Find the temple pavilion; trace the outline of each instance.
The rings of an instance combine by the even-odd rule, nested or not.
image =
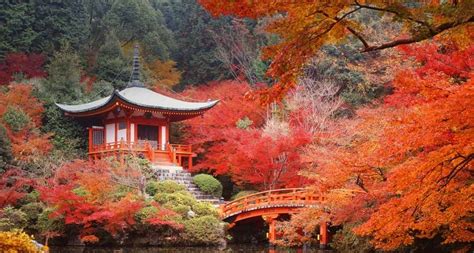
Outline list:
[[[183,166],[186,164],[188,168],[192,168],[192,158],[196,156],[193,152],[190,145],[170,144],[170,123],[181,121],[202,115],[218,103],[218,101],[196,102],[190,102],[172,98],[148,89],[140,79],[140,69],[138,47],[134,48],[133,66],[131,76],[126,88],[122,90],[116,90],[110,95],[92,102],[74,105],[56,104],[67,116],[77,118],[88,128],[88,155],[90,159],[99,159],[112,156],[119,157],[123,155],[134,154],[145,157],[153,163],[158,164]]]

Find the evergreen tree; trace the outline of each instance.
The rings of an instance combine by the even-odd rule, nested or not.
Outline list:
[[[129,45],[133,45],[133,42],[140,42],[146,60],[149,61],[159,58],[165,61],[169,56],[169,50],[173,42],[171,33],[166,27],[162,13],[158,9],[154,9],[151,5],[149,1],[141,0],[116,0],[111,6],[104,18],[108,29],[116,35],[122,46]]]
[[[172,53],[172,57],[177,63],[177,67],[182,73],[181,88],[188,85],[202,84],[212,80],[217,80],[226,77],[228,72],[220,61],[216,57],[216,44],[212,37],[212,30],[216,30],[221,27],[230,25],[230,18],[223,18],[215,19],[194,0],[170,0],[168,1],[157,1],[153,2],[154,6],[163,12],[168,28],[173,31],[176,42],[176,46]]]
[[[6,166],[12,162],[11,144],[6,132],[6,130],[4,126],[0,124],[0,173],[4,172]]]
[[[119,40],[112,34],[107,36],[106,40],[103,46],[99,49],[97,58],[95,66],[93,70],[93,74],[96,75],[99,80],[103,80],[109,82],[113,85],[115,89],[123,89],[126,85],[130,78],[131,66],[131,58],[129,59],[124,55],[120,46]]]
[[[71,103],[76,103],[83,97],[83,86],[81,83],[81,68],[79,56],[73,52],[70,47],[66,45],[62,50],[55,53],[51,63],[47,66],[48,76],[40,85],[39,94],[42,99],[48,102]]]
[[[39,34],[33,30],[33,26],[35,19],[31,2],[24,2],[0,1],[0,59],[5,57],[8,52],[31,52],[32,43]]]
[[[55,50],[59,49],[61,44],[65,42],[69,43],[73,48],[79,49],[88,37],[87,22],[87,14],[83,0],[57,1],[33,0],[31,1],[1,1],[0,6],[0,58],[2,58],[9,52],[34,52],[52,55]]]
[[[73,49],[81,49],[88,36],[87,21],[87,14],[83,0],[54,1],[46,0],[33,0],[33,5],[35,20],[33,26],[33,28],[38,34],[32,42],[32,51],[37,52],[45,52],[51,55],[54,51],[59,49],[63,43],[69,43]]]

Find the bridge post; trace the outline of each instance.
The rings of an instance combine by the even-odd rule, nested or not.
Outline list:
[[[276,223],[278,215],[279,214],[272,214],[274,215],[269,215],[263,216],[263,217],[265,221],[268,225],[269,226],[268,237],[269,242],[271,245],[275,244],[276,239]]]
[[[320,248],[323,249],[327,248],[328,242],[329,240],[327,232],[327,225],[326,221],[324,221],[320,223]]]

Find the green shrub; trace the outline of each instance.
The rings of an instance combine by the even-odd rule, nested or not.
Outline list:
[[[64,220],[60,217],[52,217],[51,215],[54,211],[54,209],[48,208],[46,208],[39,214],[38,219],[36,226],[40,233],[53,232],[63,233],[65,227]]]
[[[154,200],[161,204],[164,208],[170,209],[179,214],[185,219],[191,218],[193,217],[188,217],[188,212],[191,211],[195,212],[195,217],[208,216],[219,217],[218,211],[212,204],[205,202],[199,202],[191,193],[184,191],[180,191],[173,193],[159,193],[155,195]]]
[[[198,216],[206,216],[210,215],[215,217],[219,217],[219,213],[217,209],[211,203],[205,202],[198,202],[194,205],[193,205],[192,209],[196,214]]]
[[[149,195],[154,196],[159,193],[173,193],[186,190],[186,186],[179,184],[174,181],[170,180],[164,180],[162,181],[149,181],[146,186],[145,190]]]
[[[174,205],[185,205],[190,207],[194,205],[197,201],[189,192],[181,191],[180,192],[168,193],[157,193],[154,198],[157,202],[163,205],[173,206]]]
[[[165,204],[164,207],[173,211],[177,213],[184,218],[188,218],[188,213],[191,209],[190,206],[182,204],[177,204],[177,205],[169,203],[167,204]]]
[[[16,209],[10,206],[8,206],[2,209],[1,211],[0,222],[0,231],[8,231],[14,229],[22,229],[26,227],[27,226],[28,218],[26,213],[19,209]]]
[[[21,130],[30,124],[30,118],[21,108],[9,106],[8,105],[7,109],[2,118],[5,123],[9,126],[11,130],[17,132]]]
[[[207,174],[199,174],[193,177],[193,182],[198,186],[200,190],[204,192],[212,195],[218,197],[220,197],[222,194],[223,187],[221,183],[216,179],[212,176]]]
[[[151,217],[159,211],[157,207],[153,206],[146,206],[139,210],[135,215],[136,220],[142,222],[147,219]]]
[[[208,216],[197,217],[184,221],[184,232],[182,235],[183,237],[188,243],[200,245],[214,245],[218,244],[220,240],[222,240],[224,233],[223,227],[220,220],[213,216],[208,215]]]
[[[11,164],[13,158],[11,150],[11,144],[10,140],[7,135],[6,130],[4,126],[0,124],[0,173],[4,172],[5,169],[7,165]]]
[[[249,190],[243,190],[245,191],[241,191],[231,197],[231,200],[235,200],[242,197],[252,194],[257,193],[257,191]]]

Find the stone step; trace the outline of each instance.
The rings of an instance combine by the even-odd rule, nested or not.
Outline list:
[[[180,166],[174,165],[170,166],[159,164],[153,164],[152,167],[155,171],[155,174],[159,180],[171,180],[175,181],[180,184],[185,186],[186,188],[197,200],[211,203],[215,205],[219,204],[223,201],[211,195],[203,192],[193,183],[192,177],[191,173],[186,171]]]

